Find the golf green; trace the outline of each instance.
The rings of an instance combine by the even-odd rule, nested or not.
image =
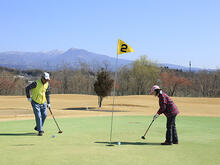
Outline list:
[[[113,129],[112,140],[113,146],[109,146],[110,128],[111,117],[92,117],[70,118],[56,119],[64,133],[59,134],[53,119],[47,119],[44,127],[45,133],[42,137],[38,136],[33,129],[35,125],[34,120],[26,120],[8,121],[0,122],[0,165],[68,165],[72,164],[81,165],[85,164],[94,165],[130,164],[141,165],[145,164],[156,165],[184,165],[188,164],[195,165],[215,165],[220,164],[220,118],[208,117],[186,117],[178,116],[176,121],[179,138],[179,145],[165,146],[158,145],[164,141],[166,126],[166,118],[162,116],[155,121],[147,134],[145,140],[140,139],[152,120],[152,117],[147,116],[115,116],[113,122]],[[117,142],[121,142],[121,145],[117,145]]]

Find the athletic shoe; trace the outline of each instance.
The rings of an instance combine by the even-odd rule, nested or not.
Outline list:
[[[38,131],[37,128],[37,126],[35,126],[34,130]],[[41,132],[44,133],[43,129]]]
[[[168,142],[163,142],[165,143],[161,143],[161,145],[172,145],[172,143]]]
[[[173,144],[178,144],[178,140],[177,142],[173,142]]]
[[[39,131],[38,134],[38,136],[42,136],[43,135],[43,131]]]

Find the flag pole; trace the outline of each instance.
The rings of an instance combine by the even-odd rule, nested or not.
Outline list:
[[[115,66],[115,70],[114,81],[113,94],[113,98],[112,111],[111,122],[110,137],[110,143],[109,141],[110,145],[112,142],[112,138],[113,124],[113,117],[114,111],[115,97],[116,86],[117,78],[117,69],[118,57],[118,53],[117,56]]]
[[[113,98],[112,110],[111,123],[110,135],[109,144],[112,145],[112,140],[113,124],[113,118],[115,101],[116,81],[117,83],[117,71],[118,73],[117,69],[118,59],[118,55],[121,54],[125,53],[134,52],[134,50],[128,45],[124,42],[122,40],[118,39],[117,55],[115,67],[114,85]]]

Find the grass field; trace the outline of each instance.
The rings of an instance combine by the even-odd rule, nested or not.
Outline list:
[[[151,96],[130,96],[116,97],[114,118],[113,133],[112,141],[115,146],[108,146],[110,131],[112,101],[111,97],[105,98],[101,109],[97,108],[97,96],[81,95],[52,95],[51,100],[52,110],[64,134],[59,134],[55,124],[49,113],[44,128],[46,134],[40,138],[33,129],[35,125],[32,108],[24,96],[0,96],[0,156],[0,165],[46,165],[50,164],[55,165],[83,164],[90,165],[126,164],[175,165],[191,164],[194,165],[215,165],[220,164],[220,160],[219,156],[220,150],[220,98],[173,98],[181,113],[177,118],[177,126],[180,144],[169,146],[161,146],[160,143],[164,141],[166,128],[166,118],[162,115],[154,122],[146,137],[146,140],[142,140],[141,137],[152,120],[152,117],[158,109],[158,98]],[[118,141],[122,142],[120,146],[116,145]],[[55,134],[55,138],[51,137]]]
[[[152,119],[151,117],[137,116],[117,116],[114,118],[113,137],[112,141],[116,145],[112,146],[108,146],[110,126],[110,117],[91,117],[71,118],[57,119],[63,131],[63,134],[57,134],[57,129],[52,119],[48,119],[45,124],[45,135],[41,137],[37,136],[33,130],[34,124],[34,120],[5,121],[0,122],[0,144],[1,148],[0,153],[1,157],[0,164],[20,165],[28,164],[37,165],[46,165],[51,164],[55,165],[84,164],[88,164],[93,165],[102,164],[106,165],[111,164],[153,164],[170,165],[174,164],[181,165],[189,164],[198,165],[216,165],[220,163],[220,159],[219,155],[220,151],[220,118],[208,117],[177,117],[177,125],[180,144],[171,146],[162,146],[158,144],[164,140],[165,132],[165,117],[161,117],[156,120],[146,137],[146,140],[140,139],[149,123]],[[120,146],[117,145],[118,141],[122,142]],[[56,137],[52,137],[53,133]]]

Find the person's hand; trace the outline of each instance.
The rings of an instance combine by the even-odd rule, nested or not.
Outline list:
[[[31,102],[32,102],[32,98],[28,98],[28,101]]]
[[[157,114],[154,115],[153,120],[156,120],[159,116],[158,112]]]
[[[50,109],[51,105],[50,107],[50,104],[47,104],[47,108]]]

